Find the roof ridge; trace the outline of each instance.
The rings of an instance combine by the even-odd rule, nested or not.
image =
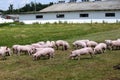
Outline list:
[[[120,3],[119,3],[115,1],[98,1],[94,2],[83,2],[79,3],[81,2],[71,3],[67,3],[55,4],[46,8],[45,8],[38,12],[53,12],[68,11],[76,11],[80,10],[78,11],[85,10],[83,11],[88,10],[120,10]]]

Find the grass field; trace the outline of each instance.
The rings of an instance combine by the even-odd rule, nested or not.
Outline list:
[[[115,65],[120,64],[120,50],[114,51],[109,51],[107,50],[104,54],[96,55],[95,56],[95,57],[91,59],[89,55],[83,55],[80,61],[76,60],[69,60],[68,57],[71,50],[73,50],[72,47],[70,49],[66,51],[56,50],[55,53],[55,58],[54,58],[50,60],[42,60],[34,61],[32,60],[32,56],[25,55],[17,56],[15,54],[9,57],[7,57],[7,60],[0,60],[0,80],[120,80],[120,71],[118,70],[114,70],[113,67]],[[99,42],[104,42],[105,39],[115,39],[120,38],[120,25],[119,23],[115,24],[43,24],[39,25],[39,24],[30,25],[26,25],[15,23],[14,25],[12,24],[0,24],[0,46],[8,46],[10,47],[15,44],[29,44],[40,41],[55,40],[53,41],[58,40],[60,39],[68,41],[70,44],[74,41],[80,39],[86,39],[93,40]]]

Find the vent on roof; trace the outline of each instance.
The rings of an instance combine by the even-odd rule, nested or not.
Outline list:
[[[59,0],[58,3],[65,3],[65,0]]]
[[[78,1],[76,0],[70,0],[69,3],[76,2]]]

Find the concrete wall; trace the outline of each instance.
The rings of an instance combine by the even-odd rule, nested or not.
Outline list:
[[[120,11],[93,11],[89,12],[70,12],[58,13],[48,13],[34,14],[21,14],[19,18],[19,21],[22,22],[26,23],[27,24],[31,24],[36,22],[43,23],[49,23],[47,22],[51,23],[58,22],[62,21],[60,22],[75,23],[92,23],[90,22],[96,23],[94,22],[100,23],[105,22],[110,23],[114,23],[118,21],[120,21]],[[115,13],[115,17],[105,17],[105,13]],[[64,18],[56,18],[56,15],[59,14],[64,14]],[[80,17],[80,14],[85,14],[85,13],[89,14],[89,17]],[[43,18],[39,19],[36,19],[36,15],[43,15]]]

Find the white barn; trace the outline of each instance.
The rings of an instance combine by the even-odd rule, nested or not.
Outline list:
[[[31,24],[37,22],[42,24],[45,23],[50,23],[61,22],[65,23],[63,22],[72,23],[102,23],[104,22],[109,23],[113,23],[120,22],[120,0],[101,1],[97,0],[96,1],[84,2],[65,3],[63,3],[55,4],[44,9],[38,12],[34,13],[28,13],[20,14],[19,19],[20,22],[24,22],[26,24]]]

